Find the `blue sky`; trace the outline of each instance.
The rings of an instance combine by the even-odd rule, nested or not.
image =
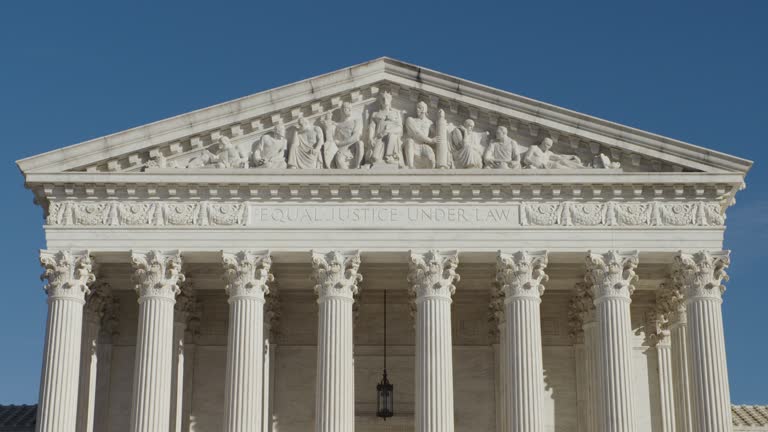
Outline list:
[[[300,2],[76,2],[3,2],[0,6],[0,114],[4,207],[0,214],[4,245],[1,249],[4,279],[0,312],[0,403],[36,403],[46,310],[45,297],[39,281],[38,249],[43,247],[42,218],[13,161],[19,159],[386,55],[582,112],[757,161],[747,179],[748,186],[728,213],[726,247],[733,250],[724,317],[733,402],[768,404],[768,346],[766,342],[768,295],[763,271],[768,230],[765,158],[768,90],[768,1],[734,1],[728,2],[547,2],[519,6],[508,2],[361,2],[304,4]]]

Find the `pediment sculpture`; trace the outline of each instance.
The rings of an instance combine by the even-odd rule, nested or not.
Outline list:
[[[415,102],[412,115],[393,106],[393,95],[384,89],[374,101],[374,112],[345,100],[335,109],[309,117],[299,113],[289,133],[281,119],[276,119],[271,128],[244,147],[242,138],[217,137],[214,142],[184,163],[169,160],[159,155],[146,164],[145,168],[231,168],[304,169],[355,169],[385,166],[393,168],[436,169],[552,170],[593,168],[620,169],[620,163],[601,153],[586,158],[553,150],[556,144],[550,136],[522,145],[510,133],[510,128],[497,124],[493,133],[479,129],[474,118],[454,119],[458,124],[448,122],[444,109],[438,109],[431,119],[430,106],[424,101]]]

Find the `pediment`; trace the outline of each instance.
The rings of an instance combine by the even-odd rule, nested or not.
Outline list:
[[[567,169],[603,170],[627,172],[720,172],[745,173],[751,165],[749,161],[592,117],[391,59],[383,58],[377,60],[200,110],[21,160],[17,163],[25,174],[34,173],[88,172],[125,173],[173,169],[186,170],[195,175],[218,168],[258,170],[262,167],[288,170],[289,147],[302,145],[309,149],[317,143],[315,135],[323,135],[318,159],[309,151],[304,159],[293,163],[299,167],[323,169],[336,169],[335,156],[341,149],[353,168],[379,167],[400,168],[416,152],[421,161],[416,168],[429,167],[429,158],[437,158],[438,168],[447,151],[449,169],[478,168],[506,160],[508,151],[488,152],[488,146],[514,141],[521,160],[530,152],[537,154],[543,141],[552,142],[551,155],[542,159],[548,170]],[[404,123],[417,116],[417,106],[421,101],[427,110],[428,136],[437,137],[443,147],[417,142],[405,151],[406,143],[412,135]],[[339,124],[361,128],[359,147],[335,146],[333,127]],[[400,116],[390,134],[376,129],[384,93],[391,95],[391,105],[386,111]],[[287,163],[270,166],[260,156],[265,144],[284,140],[285,152],[281,156]],[[349,103],[349,122],[343,123],[342,105]],[[303,130],[309,132],[296,139],[300,119],[305,119]],[[509,169],[532,169],[535,164],[523,162]],[[506,130],[508,139],[496,138],[500,125]],[[472,132],[462,128],[468,120],[473,123]],[[286,130],[282,136],[275,136],[279,124]],[[376,159],[375,152],[387,154]]]

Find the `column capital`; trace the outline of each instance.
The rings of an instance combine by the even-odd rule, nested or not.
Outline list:
[[[98,281],[90,286],[90,292],[86,299],[85,309],[87,319],[94,322],[101,323],[106,313],[110,308],[113,300],[111,286],[107,283],[102,281]]]
[[[48,283],[43,287],[50,299],[67,299],[85,302],[85,296],[90,293],[89,285],[95,281],[95,276],[93,270],[95,263],[87,250],[60,250],[56,251],[46,250],[40,250],[40,262],[44,270],[40,278]]]
[[[719,251],[711,252],[703,250],[692,254],[680,252],[674,257],[673,272],[673,277],[680,286],[686,302],[696,299],[721,299],[726,287],[721,282],[729,279],[726,270],[730,263],[729,251]]]
[[[504,295],[498,283],[493,283],[490,290],[490,300],[488,310],[488,319],[490,324],[489,331],[489,335],[494,344],[499,342],[500,328],[505,322],[504,299]]]
[[[224,269],[224,278],[227,283],[225,291],[229,296],[229,302],[239,298],[255,298],[263,301],[265,295],[269,293],[268,283],[272,282],[274,278],[270,271],[272,262],[269,250],[257,251],[243,250],[245,251],[232,252],[222,251],[222,261]]]
[[[180,290],[178,284],[184,281],[185,277],[181,272],[181,256],[178,250],[163,251],[155,250],[131,250],[131,256],[133,271],[133,280],[136,292],[139,296],[139,302],[146,298],[159,298],[173,301]]]
[[[454,283],[460,281],[460,276],[455,272],[459,262],[457,250],[443,251],[432,249],[425,252],[410,251],[408,280],[411,284],[410,290],[417,300],[427,297],[438,297],[450,299],[456,289]]]
[[[594,306],[592,294],[584,282],[580,282],[575,285],[575,293],[571,299],[569,305],[569,310],[568,314],[569,320],[570,334],[575,342],[583,338],[583,330],[584,324],[594,321]]]
[[[612,250],[601,254],[588,252],[586,258],[586,272],[585,279],[588,285],[592,286],[595,303],[610,298],[619,298],[629,301],[634,290],[634,283],[638,278],[635,272],[639,259],[637,251],[621,252],[616,250]]]
[[[505,297],[505,302],[509,302],[516,298],[532,298],[539,299],[545,289],[542,283],[546,282],[548,278],[544,271],[548,263],[548,256],[547,251],[518,251],[510,254],[499,251],[497,255],[497,281],[501,284]]]
[[[352,250],[348,251],[334,250],[323,252],[317,252],[311,251],[313,269],[312,278],[316,283],[314,289],[320,300],[332,297],[346,298],[352,301],[358,293],[358,284],[363,278],[358,272],[361,262],[359,250]]]

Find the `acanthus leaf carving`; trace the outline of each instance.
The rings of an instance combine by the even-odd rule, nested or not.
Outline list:
[[[359,271],[361,262],[359,250],[346,251],[332,250],[324,253],[312,251],[311,255],[313,268],[312,277],[316,284],[314,288],[315,292],[321,300],[331,297],[338,297],[353,300],[358,294],[359,288],[358,284],[363,278]]]
[[[674,257],[673,270],[673,277],[680,286],[686,301],[697,299],[720,299],[725,290],[722,280],[729,280],[726,271],[730,264],[730,251],[717,251],[713,252],[702,250],[692,254],[680,252]]]
[[[48,282],[43,288],[51,299],[67,299],[80,301],[85,303],[85,298],[90,292],[89,285],[95,281],[95,276],[93,271],[94,261],[87,250],[82,251],[62,250],[55,251],[43,250],[40,254],[40,262],[44,270],[40,279]]]
[[[269,285],[274,279],[271,270],[272,259],[269,251],[246,251],[233,252],[222,251],[222,261],[224,269],[224,278],[226,282],[225,292],[229,295],[230,301],[243,297],[254,298],[263,301],[265,295],[269,293]]]
[[[610,298],[617,298],[629,300],[635,288],[634,284],[638,279],[635,270],[639,262],[638,251],[624,252],[612,250],[602,254],[588,252],[586,258],[586,271],[585,280],[588,285],[592,286],[595,303]]]
[[[455,272],[459,262],[457,251],[441,251],[432,249],[422,253],[410,252],[408,280],[411,284],[410,289],[411,296],[417,301],[425,297],[438,297],[449,298],[454,294],[456,289],[455,284],[461,277]]]
[[[530,298],[539,299],[545,289],[543,284],[548,280],[545,270],[548,263],[548,256],[547,251],[518,251],[510,254],[499,251],[497,255],[497,271],[496,280],[502,287],[506,303],[518,298]]]
[[[131,256],[133,271],[132,278],[135,284],[135,289],[140,298],[140,302],[147,298],[159,298],[173,300],[180,291],[178,284],[184,281],[185,277],[181,270],[182,262],[180,252],[176,250],[170,251],[148,250],[150,251],[131,250]]]

